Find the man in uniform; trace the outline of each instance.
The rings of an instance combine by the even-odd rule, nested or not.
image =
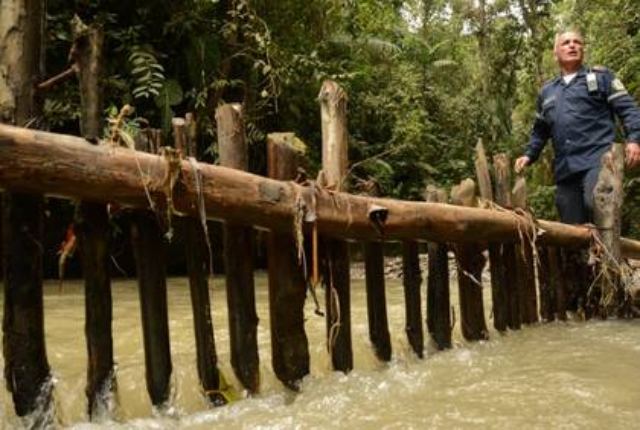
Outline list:
[[[561,72],[560,76],[546,83],[538,96],[535,123],[524,155],[516,159],[514,168],[517,173],[537,160],[547,140],[552,139],[555,157],[554,170],[557,187],[556,202],[561,221],[570,224],[580,224],[592,221],[593,201],[593,190],[597,181],[602,155],[608,151],[615,138],[615,114],[623,123],[626,136],[625,163],[627,167],[640,166],[640,110],[621,82],[605,67],[590,67],[583,65],[584,49],[583,36],[575,30],[558,33],[555,40],[554,53]]]

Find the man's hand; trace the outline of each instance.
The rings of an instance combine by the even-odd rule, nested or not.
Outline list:
[[[530,159],[529,157],[525,155],[520,157],[516,159],[514,165],[514,169],[516,174],[520,173],[522,170],[530,164]],[[639,152],[640,150],[640,146],[639,148]]]
[[[627,168],[633,168],[640,165],[640,144],[635,142],[628,142],[625,146],[625,163]]]

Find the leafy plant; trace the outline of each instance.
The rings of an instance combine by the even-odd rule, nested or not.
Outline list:
[[[136,45],[131,48],[131,52],[128,59],[132,67],[131,74],[134,79],[134,85],[132,92],[134,98],[145,98],[158,97],[165,81],[164,70],[163,66],[159,64],[152,50],[148,47]]]

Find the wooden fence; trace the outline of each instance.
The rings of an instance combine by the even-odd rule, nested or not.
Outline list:
[[[114,125],[110,139],[96,146],[81,138],[0,125],[0,187],[5,190],[4,211],[5,255],[23,259],[23,264],[5,264],[5,371],[18,416],[26,416],[51,399],[52,384],[44,347],[41,286],[25,281],[24,272],[39,270],[42,250],[22,244],[25,231],[41,236],[41,226],[21,223],[22,204],[13,206],[14,199],[32,199],[31,211],[43,210],[38,196],[43,194],[81,200],[76,230],[82,255],[86,289],[86,331],[89,354],[87,392],[89,417],[110,413],[116,388],[111,329],[111,292],[108,274],[109,234],[107,204],[115,203],[128,209],[139,284],[147,386],[154,407],[168,407],[172,367],[169,340],[164,250],[175,225],[182,224],[194,317],[198,373],[203,393],[214,406],[227,403],[221,386],[208,294],[211,254],[206,219],[224,220],[225,266],[232,368],[247,393],[259,392],[259,371],[252,252],[255,227],[269,230],[268,245],[269,298],[273,371],[284,385],[296,391],[302,378],[309,373],[309,350],[304,325],[303,309],[308,289],[322,283],[325,291],[327,342],[333,368],[345,372],[352,370],[349,257],[348,241],[363,242],[370,339],[377,357],[385,362],[391,359],[383,270],[383,242],[402,241],[407,340],[420,358],[424,352],[422,280],[418,260],[420,242],[427,242],[429,268],[426,283],[426,332],[439,349],[451,348],[449,252],[456,256],[462,336],[470,342],[489,339],[480,278],[489,259],[494,327],[500,332],[520,329],[522,325],[567,318],[567,311],[583,312],[585,316],[605,315],[613,302],[625,317],[634,309],[624,285],[623,261],[606,257],[611,254],[640,258],[640,242],[613,236],[613,242],[593,228],[534,219],[527,208],[524,180],[518,177],[513,190],[508,158],[501,153],[493,157],[493,176],[481,142],[475,152],[480,197],[472,180],[465,180],[451,190],[451,199],[441,190],[430,188],[425,194],[426,202],[411,202],[347,193],[347,153],[346,96],[337,83],[326,81],[320,92],[323,143],[322,172],[317,181],[297,180],[304,157],[303,147],[292,133],[273,133],[267,139],[269,178],[247,173],[247,152],[240,105],[223,105],[216,110],[220,167],[196,161],[193,117],[173,120],[173,147],[163,147],[158,131],[146,130],[136,139],[136,150],[121,145],[129,140]],[[601,249],[599,270],[587,265],[583,249]],[[611,302],[605,281],[612,283],[615,300]]]

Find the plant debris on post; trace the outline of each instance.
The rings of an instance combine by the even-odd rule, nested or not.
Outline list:
[[[223,241],[230,336],[232,366],[237,377],[245,389],[252,393],[258,392],[260,380],[259,369],[259,358],[257,342],[257,330],[258,320],[255,303],[254,266],[253,260],[254,244],[254,229],[250,226],[227,220],[224,226]],[[246,143],[242,108],[240,104],[226,104],[216,108],[216,117],[220,162],[222,166],[240,170],[248,171],[248,148]]]
[[[463,337],[470,341],[485,340],[489,338],[484,315],[482,273],[486,261],[480,244],[476,243],[469,244],[457,244],[453,246],[457,262],[457,267],[460,309],[460,324]],[[476,206],[475,187],[474,181],[470,179],[465,179],[458,185],[453,187],[451,191],[451,199],[453,204],[471,207]]]
[[[109,272],[110,266],[110,245],[111,231],[106,204],[83,201],[78,204],[75,220],[75,225],[77,229],[78,245],[85,283],[85,330],[88,354],[87,383],[86,389],[88,413],[91,419],[103,419],[112,415],[116,406],[116,393],[117,389],[113,355],[111,277]],[[102,117],[103,109],[102,96],[103,92],[102,83],[104,31],[97,25],[86,26],[76,15],[72,22],[74,41],[72,50],[80,85],[81,107],[80,127],[82,136],[89,142],[97,144],[103,129]]]
[[[134,210],[131,214],[131,237],[136,265],[141,311],[147,390],[150,396],[152,404],[157,408],[162,409],[169,407],[172,369],[169,335],[166,274],[166,263],[167,245],[163,229],[160,222],[166,223],[165,217],[156,211],[148,210]],[[152,146],[162,146],[153,139],[139,141],[147,147],[137,147],[138,150],[149,151]],[[170,168],[165,159],[165,176],[168,176]]]
[[[325,286],[326,306],[327,340],[334,370],[349,372],[353,367],[353,358],[351,336],[349,251],[347,241],[323,236],[323,281]],[[323,183],[318,184],[330,192],[346,190],[348,158],[347,96],[343,89],[335,82],[328,80],[323,83],[319,95],[321,110],[322,136],[322,163]],[[349,207],[344,207],[341,211],[348,211]]]
[[[426,308],[427,310],[427,329],[436,345],[441,350],[451,347],[451,332],[452,328],[451,321],[449,276],[448,257],[448,248],[446,244],[431,241],[427,243],[428,257],[427,300]],[[445,203],[447,200],[446,191],[428,185],[425,194],[425,199],[428,202],[439,203]]]
[[[194,203],[199,208],[200,219],[193,217],[184,217],[179,220],[184,234],[185,252],[193,316],[198,375],[203,393],[210,402],[216,406],[226,404],[227,400],[221,391],[223,389],[220,371],[217,366],[217,356],[210,305],[209,287],[208,280],[211,274],[211,247],[209,242],[206,215],[200,193],[199,192]],[[202,177],[195,161],[197,153],[196,149],[195,122],[191,114],[187,114],[186,119],[176,118],[172,120],[174,139],[174,147],[190,160],[192,167],[191,176],[193,181],[197,183],[198,190],[202,189]]]
[[[44,428],[54,426],[54,418],[52,397],[53,383],[47,358],[44,334],[42,269],[43,247],[43,220],[44,204],[42,195],[6,191],[3,195],[2,214],[2,257],[4,296],[3,331],[4,378],[12,397],[16,414],[21,417],[33,414],[34,428]],[[2,3],[0,18],[0,63],[4,69],[0,76],[0,121],[27,127],[33,119],[40,119],[42,105],[37,101],[34,83],[41,79],[43,71],[45,7],[45,1],[10,0]],[[0,163],[4,170],[10,170],[17,159]],[[30,174],[23,177],[30,181],[34,175]]]
[[[304,327],[304,307],[306,292],[306,284],[304,264],[303,221],[302,207],[295,209],[301,211],[294,217],[293,233],[269,232],[268,239],[268,254],[269,307],[271,326],[272,366],[278,379],[286,386],[294,390],[298,390],[301,379],[308,374],[310,363],[308,341]],[[267,138],[268,177],[276,179],[285,180],[295,180],[298,174],[298,168],[302,166],[306,150],[305,144],[292,133],[271,133]]]

